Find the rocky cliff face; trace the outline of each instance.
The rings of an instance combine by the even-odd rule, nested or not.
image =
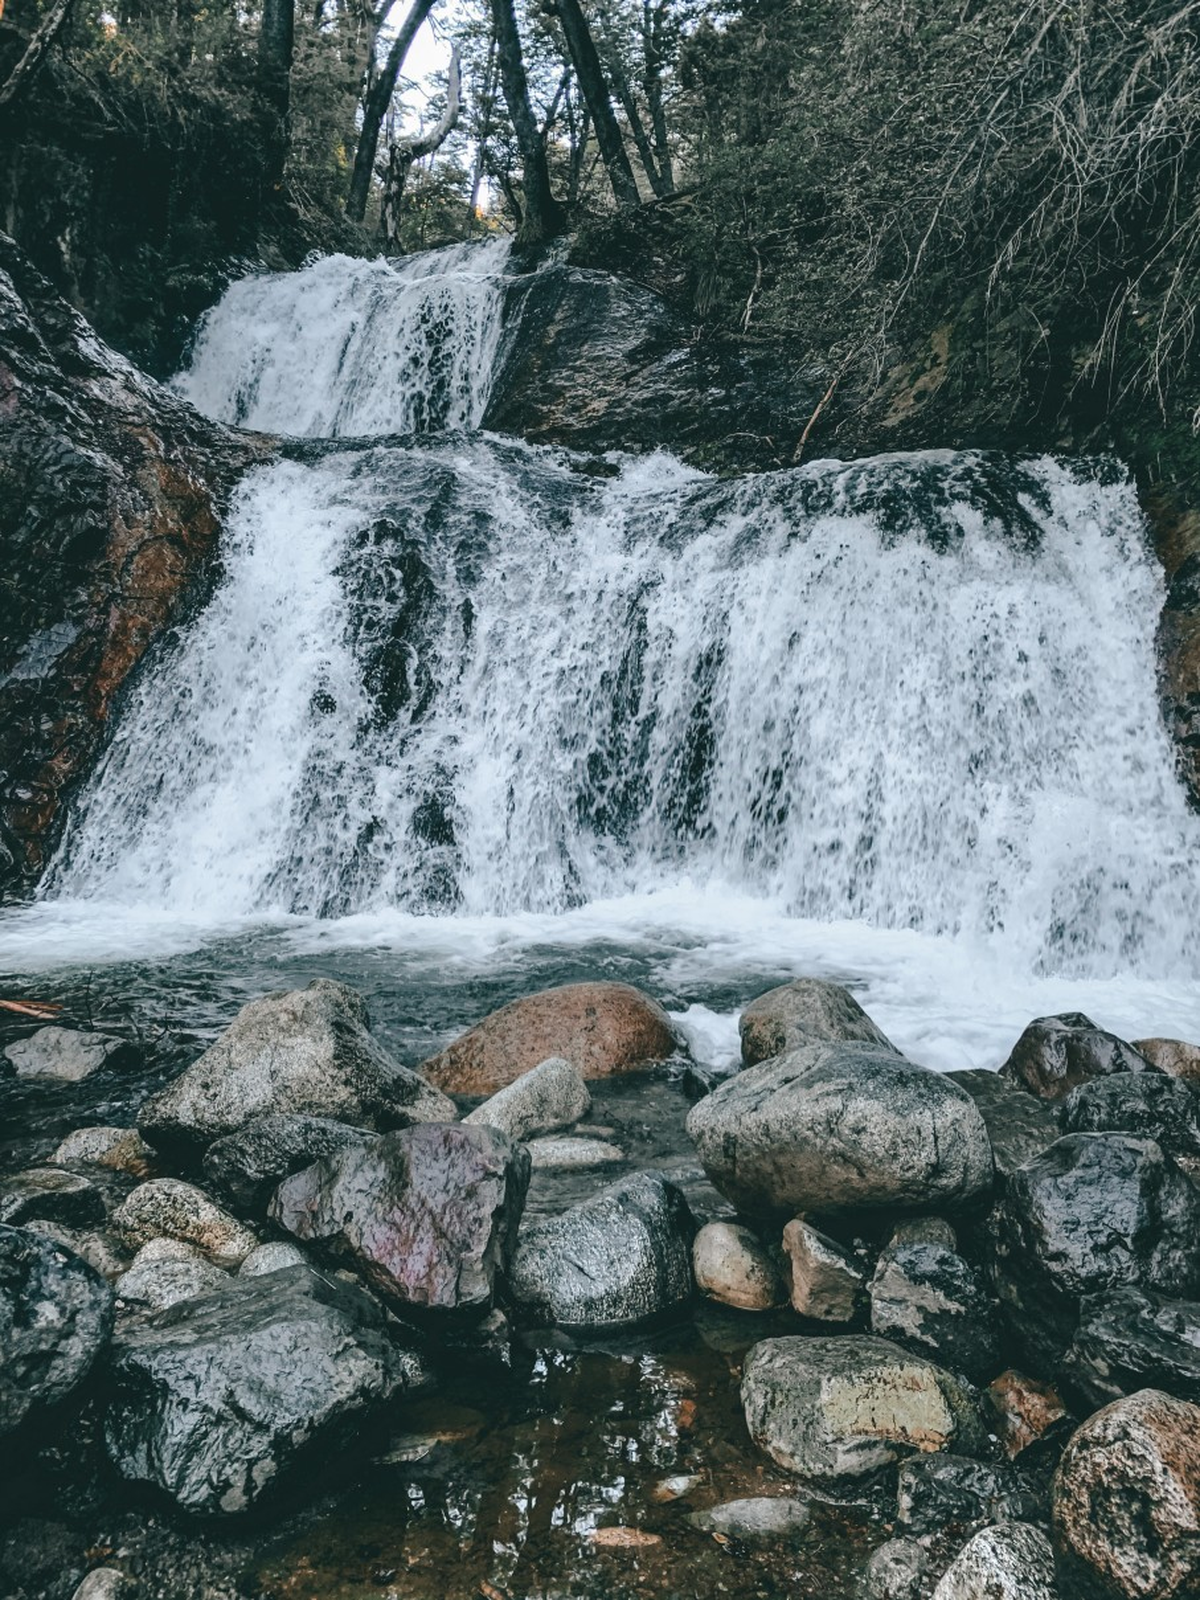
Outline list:
[[[0,234],[0,896],[18,893],[35,883],[60,826],[65,799],[96,758],[110,727],[123,685],[153,642],[181,616],[201,585],[215,547],[224,496],[246,467],[269,452],[269,442],[213,426],[110,350],[30,266],[11,240]]]

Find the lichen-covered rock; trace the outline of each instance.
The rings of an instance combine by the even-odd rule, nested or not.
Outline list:
[[[1007,1464],[976,1460],[951,1454],[918,1455],[900,1464],[897,1476],[897,1513],[900,1524],[918,1537],[937,1532],[952,1525],[967,1532],[994,1522],[1035,1520],[1045,1515],[1044,1499],[1029,1481]]]
[[[865,1285],[865,1274],[860,1264],[842,1247],[798,1217],[789,1222],[783,1230],[783,1248],[790,1265],[790,1298],[793,1309],[806,1318],[823,1322],[844,1323],[851,1321],[858,1311]]]
[[[981,1113],[989,1135],[996,1173],[1002,1178],[1039,1155],[1057,1140],[1061,1132],[1051,1106],[996,1072],[984,1069],[967,1069],[948,1072],[946,1076],[970,1095]]]
[[[1079,1085],[1061,1102],[1060,1127],[1064,1133],[1120,1131],[1155,1140],[1170,1156],[1200,1157],[1200,1082],[1184,1081],[1155,1072],[1116,1074]]]
[[[1058,1543],[1077,1562],[1082,1573],[1112,1593],[1134,1600],[1184,1600],[1200,1591],[1200,1407],[1148,1388],[1111,1404],[1089,1418],[1074,1434],[1057,1469],[1052,1492],[1053,1525]]]
[[[592,1101],[582,1076],[573,1064],[560,1057],[549,1057],[500,1090],[463,1119],[464,1123],[495,1127],[515,1141],[524,1141],[571,1126],[587,1113]]]
[[[820,1042],[863,1042],[894,1051],[894,1047],[845,987],[818,979],[799,979],[766,992],[748,1005],[738,1020],[743,1064],[749,1067],[804,1045]]]
[[[0,1433],[9,1432],[25,1420],[31,1410],[63,1401],[87,1376],[112,1331],[113,1292],[97,1272],[78,1256],[50,1239],[24,1229],[0,1226]]]
[[[1185,1298],[1200,1282],[1200,1256],[1195,1247],[1200,1228],[1200,1192],[1156,1143],[1123,1133],[1066,1135],[1040,1157],[1011,1175],[991,1219],[993,1279],[1015,1334],[1035,1359],[1035,1370],[1051,1371],[1073,1337],[1083,1297],[1131,1285]]]
[[[1200,1302],[1173,1299],[1132,1287],[1090,1296],[1083,1301],[1074,1339],[1061,1365],[1063,1381],[1097,1407],[1141,1389],[1152,1388],[1200,1404]]]
[[[751,1230],[735,1223],[716,1221],[707,1223],[697,1231],[693,1244],[693,1272],[698,1290],[709,1298],[740,1309],[759,1311],[770,1309],[786,1302],[786,1291],[778,1262]]]
[[[712,1183],[737,1205],[751,1212],[844,1213],[887,1206],[914,1209],[959,1204],[985,1192],[992,1183],[991,1149],[983,1120],[970,1096],[941,1075],[915,1065],[882,1046],[853,1043],[809,1045],[741,1072],[692,1107],[686,1125]]]
[[[388,1300],[407,1311],[480,1318],[491,1309],[498,1277],[508,1266],[528,1187],[530,1167],[527,1151],[490,1127],[426,1122],[329,1157],[283,1181],[271,1203],[270,1216],[301,1242],[321,1248],[348,1263]]]
[[[1036,1019],[1026,1027],[1000,1071],[1002,1075],[1043,1099],[1054,1101],[1063,1099],[1077,1085],[1108,1074],[1153,1071],[1150,1063],[1130,1044],[1101,1029],[1082,1013],[1070,1013]]]
[[[130,1248],[137,1249],[152,1239],[165,1237],[193,1245],[219,1267],[232,1268],[237,1266],[258,1242],[255,1235],[195,1186],[176,1179],[153,1179],[133,1189],[113,1214],[112,1224],[116,1233]]]
[[[140,1178],[153,1177],[158,1169],[156,1153],[145,1142],[135,1128],[99,1126],[77,1129],[63,1139],[50,1158],[52,1164],[61,1166],[84,1165],[102,1166]]]
[[[677,1046],[666,1012],[648,996],[625,983],[591,982],[565,985],[523,997],[494,1012],[421,1065],[419,1070],[440,1088],[451,1094],[492,1095],[551,1057],[565,1059],[587,1080],[603,1078],[671,1057]]]
[[[804,1478],[833,1483],[865,1477],[916,1452],[953,1451],[969,1454],[983,1447],[985,1436],[973,1391],[954,1374],[883,1339],[859,1334],[836,1337],[788,1337],[762,1341],[749,1352],[743,1370],[741,1396],[751,1438],[778,1464]]]
[[[359,1147],[375,1136],[370,1132],[330,1118],[284,1112],[256,1118],[234,1132],[213,1142],[205,1152],[203,1170],[206,1183],[224,1200],[244,1215],[261,1215],[281,1180],[321,1159],[347,1149]]]
[[[3,1054],[19,1078],[70,1083],[80,1082],[105,1066],[116,1067],[135,1064],[140,1056],[138,1050],[126,1040],[106,1034],[49,1026],[9,1045]]]
[[[298,1267],[264,1276],[229,1280],[220,1291],[121,1326],[114,1337],[111,1364],[113,1391],[105,1419],[105,1439],[114,1465],[125,1478],[155,1484],[187,1511],[206,1514],[244,1512],[308,1467],[317,1469],[354,1440],[374,1412],[388,1400],[426,1382],[421,1363],[390,1340],[382,1310],[362,1291]]]
[[[628,1328],[684,1309],[694,1288],[690,1261],[695,1222],[681,1193],[673,1184],[652,1173],[639,1173],[618,1182],[555,1218],[529,1224],[521,1232],[508,1279],[512,1300],[527,1319],[573,1328],[599,1331]]]
[[[933,1600],[1058,1600],[1053,1549],[1047,1536],[1038,1528],[1022,1522],[1005,1522],[984,1529],[975,1535],[959,1553],[934,1590]]]
[[[936,1243],[916,1243],[891,1246],[879,1256],[870,1286],[872,1332],[933,1353],[940,1361],[979,1382],[994,1375],[1000,1363],[1002,1327],[996,1304],[973,1267],[954,1251]]]
[[[36,1220],[43,1220],[67,1226],[84,1227],[105,1221],[106,1210],[102,1193],[89,1179],[53,1166],[28,1169],[0,1180],[0,1223],[20,1227]]]
[[[427,1121],[454,1120],[457,1108],[419,1075],[395,1063],[369,1034],[366,1005],[356,991],[329,979],[315,979],[304,989],[271,994],[245,1005],[216,1043],[169,1086],[144,1104],[138,1118],[139,1131],[155,1147],[193,1149],[244,1127],[250,1121],[269,1114],[302,1114],[389,1128]]]

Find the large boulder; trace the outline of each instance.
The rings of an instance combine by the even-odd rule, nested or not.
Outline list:
[[[691,1262],[694,1222],[685,1199],[675,1185],[652,1173],[638,1173],[614,1184],[557,1217],[530,1224],[522,1230],[512,1264],[509,1287],[514,1303],[527,1319],[583,1330],[606,1331],[629,1328],[684,1309],[691,1296],[693,1284]]]
[[[112,1290],[91,1266],[54,1240],[23,1229],[0,1226],[0,1435],[14,1429],[33,1409],[63,1401],[86,1377],[111,1333],[114,1301]]]
[[[788,1471],[822,1483],[863,1478],[916,1452],[947,1451],[970,1454],[982,1449],[986,1438],[973,1391],[956,1375],[881,1338],[863,1335],[835,1337],[768,1339],[752,1347],[744,1364],[741,1393],[748,1429],[756,1444]]]
[[[1073,1089],[1062,1103],[1060,1125],[1063,1133],[1121,1131],[1156,1140],[1168,1154],[1178,1157],[1200,1157],[1200,1082],[1188,1082],[1154,1072],[1116,1074],[1084,1083]]]
[[[489,1015],[419,1067],[429,1080],[451,1094],[492,1095],[551,1057],[563,1058],[587,1080],[599,1079],[670,1057],[677,1047],[668,1017],[656,1001],[629,985],[612,982],[588,982],[565,985],[526,996]]]
[[[1063,1099],[1076,1085],[1111,1074],[1154,1070],[1148,1060],[1130,1044],[1098,1027],[1082,1013],[1068,1013],[1036,1019],[1026,1027],[1000,1071],[1002,1075],[1042,1098],[1051,1101]]]
[[[966,1202],[986,1192],[992,1181],[991,1149],[983,1120],[970,1096],[938,1074],[910,1063],[890,1050],[870,1043],[812,1044],[739,1073],[693,1106],[686,1124],[711,1182],[738,1206],[752,1212],[844,1213],[882,1207],[927,1208]]]
[[[262,1212],[282,1179],[328,1156],[365,1144],[374,1134],[328,1117],[283,1113],[256,1118],[233,1133],[213,1142],[204,1153],[203,1170],[207,1184],[242,1214],[256,1215]]]
[[[394,1305],[408,1312],[483,1317],[492,1307],[498,1275],[508,1266],[529,1183],[530,1165],[527,1151],[492,1128],[427,1122],[328,1157],[283,1181],[271,1203],[270,1216],[300,1241],[318,1246],[349,1264]]]
[[[570,1127],[587,1113],[592,1101],[582,1075],[570,1062],[560,1057],[552,1057],[543,1061],[500,1090],[462,1120],[467,1124],[480,1124],[496,1128],[515,1141],[522,1141]]]
[[[304,989],[270,994],[243,1007],[215,1044],[164,1090],[147,1101],[138,1116],[139,1131],[153,1144],[164,1149],[201,1146],[243,1127],[248,1121],[272,1113],[308,1114],[384,1128],[454,1118],[457,1108],[419,1075],[396,1064],[370,1036],[365,1002],[354,990],[332,980],[316,979]]]
[[[1001,1331],[996,1304],[973,1267],[959,1253],[940,1244],[919,1242],[891,1246],[880,1254],[870,1286],[871,1328],[877,1334],[934,1354],[940,1361],[980,1382],[995,1375],[1000,1365]]]
[[[117,1067],[136,1063],[139,1052],[125,1039],[105,1034],[48,1026],[6,1047],[4,1056],[19,1078],[74,1083],[80,1082],[105,1066]]]
[[[985,1069],[962,1069],[946,1073],[947,1078],[970,1094],[982,1115],[990,1139],[996,1175],[1002,1178],[1039,1155],[1058,1139],[1061,1131],[1052,1109],[1045,1102],[993,1071]]]
[[[1003,1522],[978,1532],[958,1554],[935,1588],[932,1600],[1058,1600],[1053,1547],[1042,1529],[1023,1522]]]
[[[220,1268],[235,1268],[258,1243],[256,1236],[194,1185],[175,1179],[153,1179],[133,1189],[113,1214],[112,1225],[119,1238],[134,1251],[151,1240],[162,1237],[192,1245]]]
[[[226,1288],[121,1327],[114,1338],[111,1364],[112,1396],[105,1419],[106,1446],[118,1471],[127,1479],[150,1483],[169,1493],[184,1510],[203,1514],[243,1512],[308,1467],[319,1468],[342,1447],[349,1445],[380,1405],[426,1381],[419,1361],[390,1341],[383,1311],[361,1290],[297,1267],[263,1276],[230,1280]]]
[[[1089,1297],[1083,1301],[1078,1326],[1062,1367],[1064,1381],[1097,1407],[1143,1388],[1154,1388],[1200,1404],[1200,1302],[1179,1300],[1130,1287]]]
[[[1200,1407],[1147,1388],[1096,1412],[1074,1435],[1062,1457],[1053,1485],[1053,1525],[1058,1544],[1102,1593],[1134,1600],[1184,1600],[1200,1591]]]
[[[748,1005],[738,1021],[743,1064],[749,1067],[807,1044],[819,1042],[863,1042],[889,1049],[895,1048],[845,987],[822,980],[803,978],[769,990]]]
[[[998,1295],[1009,1312],[1014,1331],[1043,1370],[1051,1370],[1073,1337],[1082,1298],[1130,1284],[1181,1297],[1200,1285],[1200,1255],[1195,1248],[1200,1226],[1200,1192],[1156,1143],[1121,1133],[1066,1135],[1040,1157],[1011,1175],[991,1218],[992,1270]]]

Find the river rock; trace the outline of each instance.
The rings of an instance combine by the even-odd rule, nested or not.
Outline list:
[[[25,1225],[27,1229],[60,1245],[79,1256],[110,1282],[125,1271],[129,1263],[127,1256],[118,1255],[106,1233],[99,1230],[81,1230],[37,1218]]]
[[[7,1433],[19,1425],[34,1407],[52,1405],[66,1398],[86,1377],[109,1338],[113,1321],[114,1293],[96,1271],[75,1254],[51,1240],[27,1230],[0,1225],[0,1433]]]
[[[1078,1012],[1039,1018],[1027,1025],[1000,1071],[1002,1075],[1045,1100],[1061,1100],[1077,1085],[1103,1075],[1153,1070],[1150,1063],[1132,1045],[1097,1027],[1089,1018]]]
[[[793,1497],[779,1496],[755,1496],[733,1500],[689,1514],[687,1518],[689,1525],[703,1532],[714,1533],[746,1542],[767,1542],[780,1539],[793,1539],[809,1530],[812,1517],[811,1504]]]
[[[609,1142],[593,1139],[569,1137],[547,1137],[528,1140],[526,1144],[533,1171],[584,1171],[620,1163],[625,1159],[623,1151]]]
[[[1121,1131],[1156,1140],[1170,1156],[1200,1157],[1200,1082],[1186,1082],[1154,1072],[1116,1074],[1077,1086],[1062,1103],[1060,1122],[1063,1133]]]
[[[599,1079],[671,1057],[677,1046],[668,1017],[656,1001],[629,985],[612,982],[589,982],[565,985],[526,996],[494,1012],[419,1067],[432,1083],[452,1094],[492,1095],[551,1057],[568,1060],[586,1080]]]
[[[44,1220],[68,1226],[84,1227],[105,1221],[106,1209],[101,1191],[87,1178],[51,1166],[28,1169],[0,1180],[0,1223],[18,1227],[36,1220]]]
[[[196,1187],[179,1179],[153,1179],[133,1189],[112,1216],[113,1228],[129,1247],[136,1249],[150,1240],[162,1236],[194,1245],[218,1267],[235,1268],[259,1242],[253,1233]]]
[[[822,1483],[861,1478],[919,1451],[955,1450],[970,1453],[983,1447],[984,1433],[972,1390],[957,1376],[878,1337],[859,1335],[767,1339],[753,1347],[744,1364],[741,1393],[748,1429],[756,1444],[788,1471]]]
[[[845,1323],[854,1319],[863,1295],[865,1276],[862,1268],[846,1250],[802,1219],[797,1218],[788,1223],[783,1230],[783,1248],[790,1264],[790,1298],[793,1309],[806,1318],[822,1322]]]
[[[272,1241],[258,1246],[247,1255],[238,1268],[238,1277],[258,1276],[289,1267],[307,1264],[308,1259],[298,1247],[285,1241]]]
[[[894,1047],[845,987],[822,980],[803,978],[769,990],[748,1005],[738,1020],[743,1066],[750,1066],[815,1042],[863,1042],[894,1051]]]
[[[1200,1226],[1200,1192],[1156,1143],[1124,1134],[1067,1134],[1035,1161],[1011,1174],[991,1219],[993,1279],[1016,1333],[1044,1371],[1050,1371],[1071,1342],[1082,1298],[1131,1284],[1185,1298],[1200,1282],[1200,1255],[1195,1248]]]
[[[198,1254],[184,1259],[151,1259],[137,1261],[117,1279],[114,1288],[120,1301],[140,1311],[160,1311],[179,1302],[193,1299],[220,1289],[229,1283],[229,1275]]]
[[[127,1173],[138,1178],[154,1176],[157,1169],[157,1155],[134,1128],[99,1126],[78,1129],[68,1135],[57,1147],[50,1159],[52,1164],[60,1166],[96,1165]]]
[[[1134,1047],[1160,1072],[1179,1079],[1200,1081],[1200,1046],[1183,1041],[1159,1038],[1134,1041]]]
[[[1086,1298],[1082,1304],[1079,1323],[1062,1367],[1063,1381],[1097,1407],[1143,1388],[1153,1388],[1200,1404],[1200,1302],[1177,1300],[1131,1287]]]
[[[420,1076],[392,1061],[368,1032],[368,1014],[361,996],[343,984],[317,978],[304,989],[270,994],[243,1007],[218,1041],[169,1086],[146,1102],[138,1116],[138,1129],[155,1147],[192,1149],[234,1132],[261,1115],[284,1113],[323,1116],[355,1124],[395,1128],[415,1122],[454,1120],[457,1108]]]
[[[118,1600],[128,1592],[129,1586],[123,1573],[119,1569],[108,1567],[101,1567],[92,1570],[74,1592],[71,1600]]]
[[[1053,1484],[1053,1521],[1057,1541],[1093,1580],[1128,1600],[1184,1600],[1200,1590],[1200,1407],[1148,1388],[1101,1409],[1078,1429],[1063,1455]]]
[[[121,1326],[114,1339],[111,1366],[114,1389],[105,1420],[106,1446],[115,1465],[124,1478],[151,1483],[171,1495],[183,1509],[196,1513],[243,1512],[308,1466],[318,1468],[356,1437],[372,1413],[390,1399],[425,1382],[420,1362],[389,1340],[383,1312],[364,1291],[299,1267],[264,1276],[229,1280],[220,1291]]]
[[[625,1329],[683,1309],[692,1293],[691,1250],[695,1225],[685,1199],[675,1185],[652,1173],[638,1173],[614,1184],[556,1217],[527,1225],[521,1233],[511,1267],[509,1286],[514,1303],[528,1319],[592,1331]]]
[[[844,1043],[809,1045],[741,1072],[692,1107],[686,1125],[712,1183],[748,1212],[841,1213],[886,1206],[920,1208],[961,1203],[986,1192],[992,1181],[991,1149],[983,1120],[970,1096],[941,1075],[915,1065],[877,1044]]]
[[[1000,1364],[1001,1332],[998,1308],[975,1271],[958,1253],[939,1244],[915,1243],[890,1247],[880,1255],[870,1286],[871,1326],[874,1333],[935,1354],[939,1360],[979,1382],[993,1376]]]
[[[105,1066],[121,1067],[137,1063],[140,1052],[129,1041],[107,1034],[49,1026],[9,1045],[3,1053],[19,1078],[70,1083],[78,1083]]]
[[[923,1600],[927,1590],[926,1578],[929,1564],[928,1554],[916,1540],[897,1538],[888,1541],[873,1552],[864,1571],[858,1591],[858,1600]]]
[[[978,1532],[959,1553],[934,1590],[933,1600],[1058,1600],[1053,1549],[1047,1536],[1037,1527],[1016,1521],[999,1523]]]
[[[699,1291],[710,1299],[744,1310],[763,1311],[783,1304],[787,1297],[781,1271],[774,1257],[751,1230],[735,1223],[716,1221],[703,1225],[695,1235],[692,1258],[694,1278]]]
[[[946,1077],[970,1094],[982,1116],[988,1132],[997,1176],[1002,1178],[1039,1155],[1057,1140],[1061,1132],[1052,1110],[1047,1104],[993,1071],[981,1068],[947,1072]]]
[[[560,1057],[549,1057],[507,1085],[462,1120],[466,1123],[495,1127],[515,1141],[524,1141],[571,1126],[587,1114],[592,1100],[581,1074],[570,1062]]]
[[[1030,1482],[1008,1465],[948,1454],[915,1455],[900,1465],[897,1477],[897,1513],[900,1524],[916,1536],[931,1534],[951,1525],[968,1531],[995,1522],[1034,1520],[1045,1515],[1043,1501]]]
[[[302,1242],[319,1246],[349,1263],[388,1300],[409,1312],[458,1313],[478,1319],[491,1309],[497,1278],[508,1266],[529,1183],[530,1165],[527,1151],[490,1127],[427,1122],[328,1157],[283,1181],[270,1205],[270,1217]]]
[[[1043,1447],[1053,1450],[1065,1443],[1074,1423],[1057,1390],[1050,1384],[1030,1377],[1013,1369],[1007,1369],[990,1383],[985,1394],[995,1416],[995,1429],[1001,1448],[1008,1459],[1015,1460],[1036,1446],[1035,1457],[1043,1454]]]
[[[204,1178],[212,1189],[236,1209],[248,1215],[261,1215],[281,1180],[323,1158],[364,1144],[376,1135],[331,1118],[285,1113],[257,1118],[207,1147],[203,1164]]]

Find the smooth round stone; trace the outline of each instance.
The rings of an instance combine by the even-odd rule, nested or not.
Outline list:
[[[783,1304],[787,1296],[782,1274],[776,1260],[753,1232],[742,1225],[715,1220],[700,1227],[693,1244],[693,1267],[697,1288],[709,1298],[742,1310],[763,1311]]]

